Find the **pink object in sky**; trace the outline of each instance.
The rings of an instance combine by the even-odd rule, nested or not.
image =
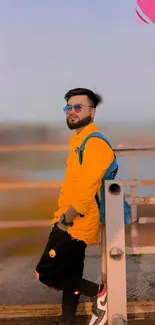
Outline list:
[[[146,19],[148,18],[152,23],[155,23],[155,0],[137,0],[137,4],[141,11],[145,16],[147,18],[142,17],[142,16],[139,12],[137,8],[136,11],[136,12],[139,18],[144,22],[148,24],[149,23]]]

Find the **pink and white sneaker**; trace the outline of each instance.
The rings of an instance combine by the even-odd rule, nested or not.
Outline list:
[[[105,283],[103,289],[100,293],[99,293],[92,306],[92,312],[93,314],[91,319],[89,323],[89,325],[105,325],[107,321],[107,287]]]

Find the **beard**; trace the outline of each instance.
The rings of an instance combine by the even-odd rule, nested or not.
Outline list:
[[[68,117],[66,120],[67,124],[67,125],[70,130],[72,130],[87,126],[89,124],[93,121],[92,117],[89,115],[85,117],[77,122],[73,122],[69,121]]]

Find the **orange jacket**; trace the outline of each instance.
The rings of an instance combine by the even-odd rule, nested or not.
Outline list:
[[[100,192],[101,182],[103,176],[113,160],[114,154],[112,150],[102,139],[96,138],[90,138],[86,144],[84,152],[82,165],[80,165],[78,155],[76,148],[79,148],[84,139],[91,133],[95,132],[99,132],[96,127],[95,123],[91,123],[82,130],[78,135],[76,134],[72,135],[70,139],[70,149],[66,164],[66,170],[64,182],[61,188],[58,204],[59,204],[59,210],[55,212],[54,217],[52,220],[52,224],[56,223],[60,218],[61,214],[66,212],[66,211],[71,204],[79,213],[79,214],[74,221],[74,226],[69,228],[68,231],[71,235],[74,238],[85,241],[86,245],[94,245],[99,243],[100,239],[100,219],[98,207],[95,198],[94,199],[95,194]],[[80,217],[81,213],[85,217]]]

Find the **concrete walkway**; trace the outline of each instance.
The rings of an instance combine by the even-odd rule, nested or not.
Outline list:
[[[57,304],[61,304],[61,293],[58,293],[48,288],[35,279],[35,267],[40,255],[31,256],[11,257],[7,258],[7,256],[0,261],[0,325],[51,325],[54,317],[40,316],[36,317],[32,316],[30,317],[18,316],[17,312],[12,319],[4,317],[8,315],[7,311],[10,305],[10,309],[14,305],[20,305],[23,310],[27,310],[25,305],[37,305],[47,304],[52,306],[55,310]],[[127,289],[128,301],[147,300],[155,300],[155,255],[142,255],[140,256],[127,256]],[[86,278],[99,282],[100,280],[100,256],[93,255],[92,249],[87,251],[87,254],[84,273]],[[141,320],[131,320],[127,323],[130,325],[155,325],[155,319]],[[90,316],[77,316],[76,325],[88,325]],[[81,302],[90,302],[85,297],[81,297]],[[32,314],[36,314],[34,310]]]
[[[1,259],[0,264],[0,305],[12,305],[35,304],[56,304],[61,303],[61,294],[51,290],[35,279],[35,267],[40,256],[12,257]],[[127,289],[128,301],[147,300],[155,300],[155,255],[142,255],[140,256],[127,256]],[[91,256],[88,254],[86,258],[85,269],[84,273],[86,278],[96,282],[100,282],[100,256]],[[81,301],[89,301],[85,297],[81,297]]]

